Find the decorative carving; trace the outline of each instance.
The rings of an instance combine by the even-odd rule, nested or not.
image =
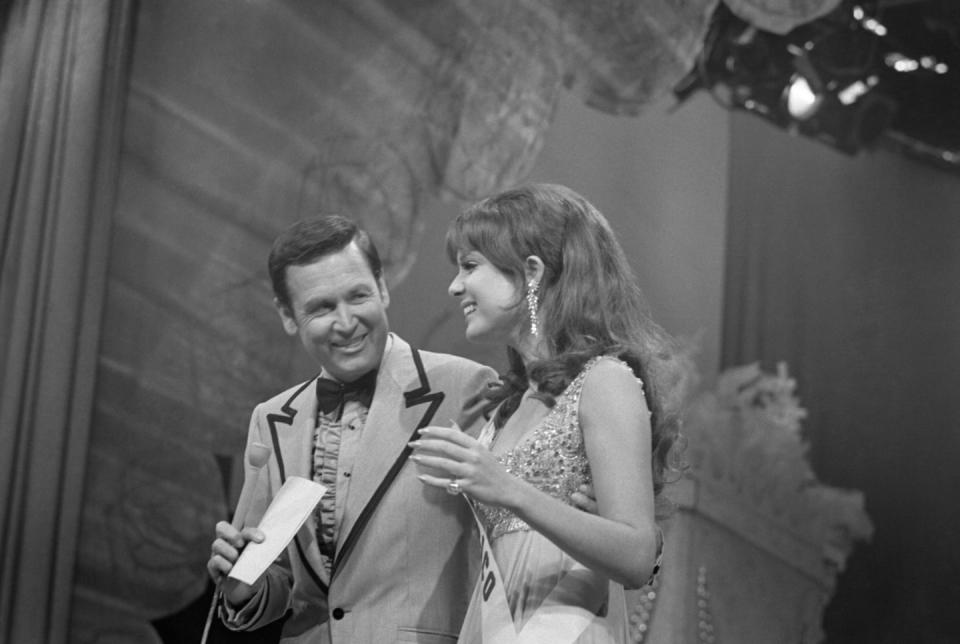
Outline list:
[[[415,261],[420,222],[417,217],[420,195],[410,158],[395,140],[402,140],[402,136],[396,134],[375,139],[347,136],[332,137],[317,142],[316,155],[303,167],[296,214],[297,220],[323,213],[340,213],[359,220],[377,245],[390,284],[400,284]]]
[[[686,416],[684,432],[689,440],[688,457],[693,477],[719,494],[741,498],[755,508],[757,512],[783,526],[788,532],[822,548],[823,555],[840,570],[855,540],[868,539],[872,534],[872,525],[863,508],[862,492],[829,487],[818,482],[807,458],[808,446],[801,435],[801,420],[807,417],[795,394],[796,381],[788,375],[786,364],[779,363],[776,374],[765,373],[755,364],[729,369],[720,374],[715,392],[706,392],[692,402]]]
[[[862,493],[829,487],[818,482],[808,461],[800,424],[807,414],[795,395],[796,383],[781,362],[775,374],[765,373],[755,364],[729,369],[719,375],[715,389],[695,395],[684,416],[688,467],[683,478],[666,489],[678,512],[665,523],[666,541],[664,563],[655,594],[648,587],[632,595],[631,634],[634,642],[655,641],[796,641],[813,644],[823,640],[822,613],[854,542],[871,537],[873,527],[863,508]],[[709,567],[711,588],[706,584]]]
[[[697,603],[697,640],[699,644],[714,644],[716,637],[712,614],[710,604],[710,591],[708,585],[708,575],[706,565],[700,565],[698,569],[696,589]]]
[[[636,604],[630,616],[629,623],[629,631],[631,639],[634,644],[642,644],[648,636],[651,622],[656,604],[659,586],[659,576],[656,576],[650,584],[643,588],[639,594]]]
[[[695,0],[684,2],[625,2],[621,0],[525,0],[508,6],[461,3],[439,36],[430,32],[431,19],[425,14],[417,19],[427,36],[441,39],[446,51],[430,112],[445,114],[444,121],[456,124],[453,130],[436,132],[435,154],[443,169],[442,188],[464,199],[480,198],[524,179],[542,148],[544,134],[552,120],[557,101],[565,86],[592,107],[616,115],[636,115],[671,89],[688,72],[700,50],[710,15],[719,0]],[[460,37],[451,40],[451,31]]]
[[[840,0],[724,0],[724,2],[737,16],[763,30],[781,34],[785,34],[801,24],[814,20],[832,11],[840,5]]]

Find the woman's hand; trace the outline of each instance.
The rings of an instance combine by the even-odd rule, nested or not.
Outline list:
[[[409,443],[415,450],[411,458],[419,465],[433,471],[424,471],[417,477],[426,484],[451,491],[450,484],[455,482],[461,491],[486,504],[514,508],[518,505],[525,483],[507,472],[490,451],[479,442],[456,427],[450,428],[431,426],[420,430],[419,439]]]

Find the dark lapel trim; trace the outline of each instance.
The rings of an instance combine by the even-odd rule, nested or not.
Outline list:
[[[291,407],[291,403],[308,387],[316,380],[312,379],[306,382],[294,392],[281,408],[282,413],[274,414],[268,414],[266,418],[269,426],[275,455],[277,462],[281,485],[286,481],[285,469],[277,428],[278,424],[292,425],[297,410]],[[310,564],[298,533],[294,538],[294,542],[302,563],[311,578],[324,594],[328,594],[328,586]]]
[[[405,463],[412,450],[407,444],[400,453],[366,505],[359,515],[350,533],[339,550],[333,564],[331,575],[331,583],[349,556],[380,501]],[[420,386],[404,393],[405,406],[408,408],[429,402],[427,409],[411,435],[411,440],[415,439],[419,430],[429,424],[445,396],[442,391],[432,392],[418,349],[411,347],[411,353],[417,372]]]
[[[278,424],[292,425],[297,412],[291,405],[294,400],[309,386],[315,381],[311,379],[302,384],[281,407],[281,413],[275,413],[267,414],[266,419],[268,423],[273,444],[274,452],[277,461],[281,485],[286,481],[285,469],[282,452],[281,453],[277,427]]]

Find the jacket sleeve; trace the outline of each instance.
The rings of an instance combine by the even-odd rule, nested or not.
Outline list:
[[[221,618],[227,628],[238,631],[252,630],[266,625],[284,616],[290,603],[294,581],[286,549],[256,583],[257,592],[245,605],[235,607],[227,605],[225,601],[221,602]],[[256,442],[272,447],[270,435],[263,420],[266,412],[261,404],[254,411],[251,417],[244,457],[245,470],[244,487],[252,485],[250,504],[245,514],[243,525],[258,525],[275,493],[274,484],[279,482],[276,456],[272,453],[265,467],[258,470],[249,464],[248,455],[252,444]]]
[[[485,394],[490,384],[498,381],[499,377],[494,369],[472,362],[467,362],[468,366],[461,369],[461,377],[458,382],[458,393],[462,402],[457,422],[458,426],[469,435],[476,437],[486,420],[483,412],[488,403]]]

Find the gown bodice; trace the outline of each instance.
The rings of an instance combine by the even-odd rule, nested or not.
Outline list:
[[[544,419],[525,434],[513,448],[497,458],[507,471],[569,505],[574,505],[569,497],[583,485],[593,483],[580,424],[579,411],[580,396],[585,378],[590,369],[602,359],[615,360],[629,370],[627,365],[618,359],[607,356],[596,356],[587,362],[578,374],[555,400],[555,404]],[[478,504],[478,511],[491,541],[509,532],[531,529],[524,521],[505,508]],[[490,447],[497,435],[491,420],[481,432],[480,441]]]

